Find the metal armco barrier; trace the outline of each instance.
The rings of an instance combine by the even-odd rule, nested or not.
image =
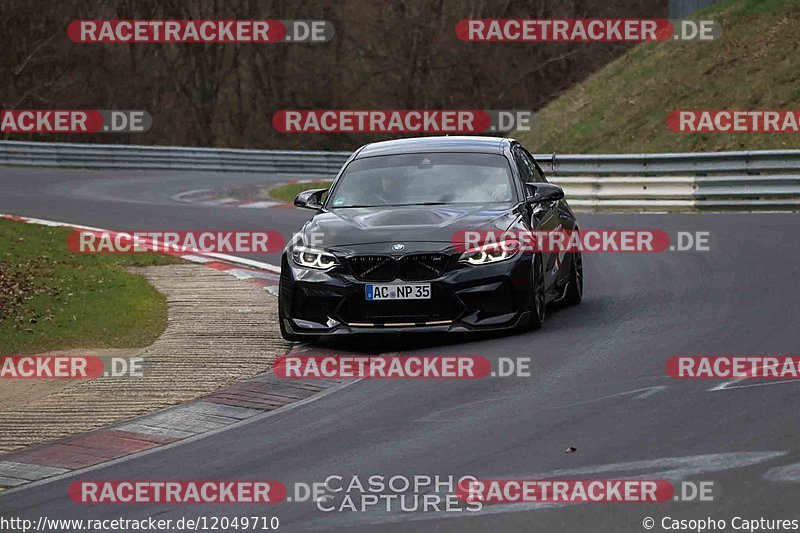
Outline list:
[[[535,156],[552,182],[564,187],[571,205],[579,209],[620,211],[769,210],[800,210],[800,150],[645,154],[581,155],[540,154]],[[345,152],[256,150],[0,141],[0,165],[13,165],[76,168],[99,168],[269,173],[284,174],[288,177],[333,177],[350,154]]]
[[[257,150],[175,147],[126,145],[80,144],[32,142],[0,141],[0,164],[42,166],[69,168],[101,168],[214,171],[220,172],[300,173],[310,175],[331,176],[336,174],[351,152],[344,152]]]
[[[575,207],[599,210],[643,210],[666,211],[693,210],[800,210],[800,150],[776,151],[598,155],[576,155],[536,156],[551,176],[551,181],[563,187]]]

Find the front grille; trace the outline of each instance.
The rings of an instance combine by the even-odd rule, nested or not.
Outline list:
[[[398,279],[405,281],[421,281],[435,279],[442,275],[447,268],[448,256],[444,254],[414,254],[395,258],[383,255],[362,255],[352,256],[346,260],[354,276],[360,280],[367,281],[391,281]]]
[[[440,276],[444,271],[447,265],[448,256],[441,254],[419,254],[415,255],[404,256],[398,260],[398,272],[400,279],[408,281],[416,281],[434,279]]]
[[[391,257],[387,256],[365,255],[349,257],[347,261],[354,276],[361,280],[374,281],[391,281],[396,279],[396,261]]]

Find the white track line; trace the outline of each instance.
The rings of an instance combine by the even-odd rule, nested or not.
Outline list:
[[[180,256],[184,259],[197,262],[209,262],[207,261],[202,261],[202,258],[207,257],[277,273],[281,272],[280,267],[272,264],[239,257],[226,254],[216,253],[188,253]],[[102,232],[111,232],[127,234],[127,232],[74,224],[57,221],[0,213],[0,218],[15,220],[19,220],[27,223],[55,227],[65,227],[75,229]],[[197,257],[201,258],[201,261],[196,260]]]

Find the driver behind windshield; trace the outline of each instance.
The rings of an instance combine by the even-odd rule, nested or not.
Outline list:
[[[402,173],[390,176],[385,174],[381,176],[379,180],[368,180],[367,184],[368,188],[364,191],[364,195],[359,200],[366,205],[391,205],[404,203],[404,186],[406,177]]]

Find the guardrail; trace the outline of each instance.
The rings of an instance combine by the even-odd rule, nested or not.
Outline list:
[[[545,170],[551,181],[565,188],[571,205],[578,208],[598,210],[655,210],[659,211],[690,210],[800,210],[800,150],[775,151],[592,155],[539,154],[535,156]],[[293,177],[333,177],[351,152],[253,150],[175,147],[0,141],[0,165],[38,166],[72,168],[100,168],[226,172],[278,173]]]
[[[335,175],[351,152],[256,150],[124,145],[55,143],[34,142],[0,141],[0,164],[7,165],[37,166],[69,168],[100,168],[174,170],[186,170],[228,172],[300,173],[309,175],[330,176]]]

